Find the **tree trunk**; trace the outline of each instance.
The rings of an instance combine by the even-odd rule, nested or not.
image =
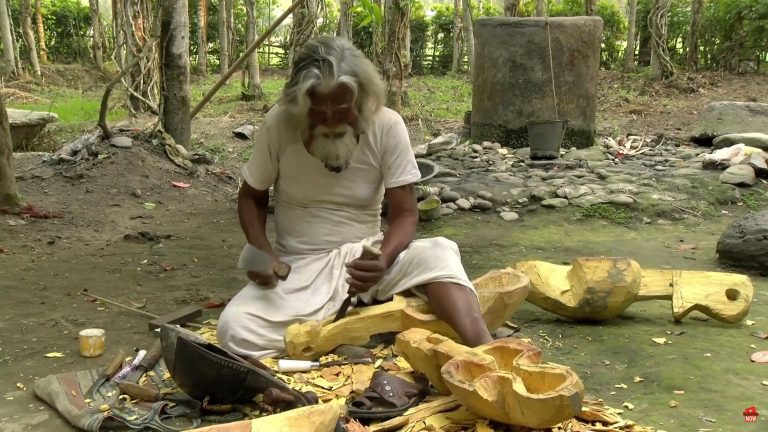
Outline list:
[[[636,31],[637,0],[628,0],[629,4],[628,22],[627,45],[625,51],[625,63],[624,67],[625,71],[630,72],[635,70],[635,57]]]
[[[229,45],[229,37],[227,21],[227,12],[226,10],[229,2],[226,0],[219,0],[218,7],[219,41],[220,45],[219,54],[220,70],[220,74],[224,75],[229,68],[229,54],[230,50]]]
[[[237,0],[227,0],[227,30],[228,36],[229,58],[230,67],[238,59],[237,50],[238,38],[235,30],[234,17],[234,9],[235,9]]]
[[[518,16],[518,12],[520,5],[520,0],[504,0],[504,16],[509,17],[514,17]]]
[[[14,76],[17,74],[16,61],[13,38],[11,30],[11,24],[8,12],[8,6],[5,0],[0,0],[0,38],[2,42],[3,54],[4,63],[9,75]]]
[[[201,76],[207,76],[208,59],[207,54],[207,31],[208,11],[207,0],[198,0],[198,8],[197,12],[198,18],[198,49],[197,70],[197,74]]]
[[[694,70],[698,68],[699,60],[699,36],[701,24],[701,19],[704,7],[705,0],[692,0],[691,19],[688,38],[687,56],[686,63],[689,69]]]
[[[535,16],[540,17],[541,17],[545,16],[546,10],[546,0],[536,0],[535,11]]]
[[[595,16],[596,14],[596,4],[597,0],[584,0],[585,4],[585,14],[588,16]]]
[[[123,21],[124,17],[124,9],[122,0],[112,0],[112,17],[114,44],[115,49],[114,58],[116,64],[121,71],[125,63],[126,50],[124,44],[125,39],[123,33],[124,25]]]
[[[648,26],[651,36],[651,78],[656,79],[664,79],[674,75],[674,68],[668,56],[667,43],[666,45],[668,13],[671,4],[671,0],[654,0],[648,19]]]
[[[263,100],[264,97],[260,82],[260,76],[258,56],[258,51],[254,51],[248,58],[246,62],[246,72],[247,82],[245,86],[245,91],[249,98],[254,98],[251,100]],[[255,12],[256,4],[256,0],[245,0],[245,4],[247,17],[246,28],[246,45],[249,46],[256,40],[257,26]]]
[[[474,47],[473,24],[470,6],[470,0],[462,0],[463,4],[463,29],[469,64],[469,69],[470,73],[474,73]]]
[[[28,53],[31,65],[35,76],[39,78],[41,75],[40,65],[37,53],[37,48],[32,23],[32,10],[30,0],[21,0],[20,5],[21,10],[22,32],[25,42],[28,48]]]
[[[189,84],[190,77],[189,70],[189,33],[188,4],[187,0],[163,0],[161,4],[161,30],[160,34],[161,48],[162,102],[162,119],[163,129],[180,145],[188,147],[191,143],[191,126]]]
[[[319,7],[318,0],[307,0],[293,12],[293,21],[289,57],[289,69],[293,64],[293,57],[302,47],[302,46],[314,36],[317,29],[318,7]]]
[[[461,9],[461,5],[460,0],[454,0],[454,19],[453,36],[452,34],[453,42],[452,59],[451,72],[456,73],[460,72],[462,47],[461,43],[462,33],[461,16],[459,12]]]
[[[35,0],[35,12],[36,22],[37,40],[39,51],[38,51],[40,63],[43,64],[48,64],[47,51],[45,41],[45,35],[44,30],[43,19],[41,9],[41,0]]]
[[[120,20],[123,25],[123,35],[126,47],[126,56],[124,60],[126,65],[144,49],[157,50],[157,45],[146,47],[144,46],[151,41],[149,32],[153,31],[152,25],[154,9],[148,0],[125,0],[122,11],[124,15]],[[129,91],[129,109],[132,113],[143,112],[148,110],[157,113],[157,100],[160,92],[158,80],[159,71],[158,60],[159,55],[148,55],[133,68],[124,82]]]
[[[103,71],[103,50],[102,31],[101,27],[102,27],[98,0],[89,0],[92,28],[92,47],[94,60],[99,70]]]
[[[397,0],[385,0],[385,27],[386,31],[385,50],[382,65],[382,72],[388,86],[387,99],[387,106],[398,112],[402,111],[403,99],[403,90],[406,66],[405,65],[405,56],[407,29],[410,23],[410,8],[407,1]]]
[[[0,207],[9,207],[18,205],[18,196],[14,173],[13,153],[10,132],[10,126],[8,116],[1,93],[0,93]]]
[[[340,13],[338,26],[336,35],[352,40],[353,21],[352,10],[353,4],[353,0],[340,0]]]
[[[383,60],[385,47],[384,46],[384,41],[385,31],[383,22],[379,23],[374,20],[371,22],[372,42],[372,54],[373,58],[372,60],[376,66],[381,68]],[[382,12],[382,16],[384,13],[384,8],[382,0],[371,0],[372,3],[377,5]]]

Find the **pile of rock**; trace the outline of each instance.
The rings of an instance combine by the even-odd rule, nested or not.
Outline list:
[[[746,133],[744,134],[727,134],[714,139],[713,144],[714,152],[704,156],[702,163],[703,169],[724,170],[720,178],[721,182],[741,186],[754,186],[760,178],[768,178],[768,135],[760,133]]]

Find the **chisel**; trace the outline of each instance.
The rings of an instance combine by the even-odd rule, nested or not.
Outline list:
[[[379,259],[382,254],[382,252],[378,249],[367,245],[363,245],[363,251],[358,259],[365,260],[374,260]],[[343,302],[340,308],[332,321],[335,322],[343,318],[346,314],[348,310],[351,305],[353,298],[357,295],[354,293],[349,293]]]
[[[117,372],[126,356],[125,351],[119,350],[103,370],[101,374],[88,390],[87,389],[84,398],[93,400],[97,389],[108,380]]]
[[[326,367],[345,365],[368,364],[372,364],[372,359],[368,358],[364,358],[360,359],[356,359],[335,361],[331,361],[322,363],[318,361],[309,361],[285,359],[279,359],[277,367],[279,372],[303,372]]]

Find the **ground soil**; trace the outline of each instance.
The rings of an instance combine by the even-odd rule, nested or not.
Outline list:
[[[247,280],[235,263],[244,241],[236,217],[236,181],[247,144],[232,137],[231,129],[254,119],[243,114],[222,119],[195,119],[194,132],[199,148],[218,148],[217,174],[190,176],[150,143],[137,143],[132,149],[103,148],[108,156],[83,164],[78,172],[42,166],[40,154],[18,154],[16,160],[20,193],[39,211],[54,213],[47,219],[0,216],[0,292],[4,305],[0,314],[0,431],[71,430],[63,419],[34,397],[31,387],[36,379],[54,373],[100,367],[118,349],[146,348],[153,342],[146,317],[105,304],[89,302],[79,294],[85,290],[162,315],[187,304],[215,306],[233,296]],[[621,319],[595,325],[573,324],[527,304],[511,320],[521,326],[518,336],[530,338],[544,350],[544,360],[569,365],[582,377],[589,395],[603,399],[616,408],[629,401],[635,408],[624,412],[627,418],[667,431],[720,431],[765,430],[765,416],[756,424],[745,424],[741,414],[750,404],[767,411],[768,390],[766,366],[749,362],[749,353],[768,349],[768,342],[749,335],[755,331],[768,331],[768,279],[752,274],[756,292],[749,321],[727,326],[695,314],[680,323],[672,322],[669,302],[659,301],[633,305]],[[569,210],[546,212],[512,225],[494,217],[467,213],[420,225],[419,236],[444,235],[458,242],[470,277],[529,258],[565,263],[578,256],[628,256],[648,268],[723,270],[716,264],[714,250],[717,238],[734,217],[748,210],[735,206],[726,214],[661,226],[645,225],[622,227],[593,220],[577,220]],[[599,126],[602,133],[635,131],[686,136],[706,102],[718,100],[755,100],[767,102],[768,78],[707,75],[669,85],[637,86],[637,80],[611,74],[602,74]],[[87,359],[78,356],[77,331],[92,326],[107,330],[107,353],[103,358]],[[651,337],[665,337],[673,342],[667,346],[653,343]],[[221,308],[206,308],[205,318],[216,318]],[[694,249],[679,253],[675,244],[696,244]],[[63,352],[63,358],[45,358],[48,352]],[[191,184],[189,188],[176,188],[171,181]],[[668,406],[672,399],[680,403],[675,409]],[[634,384],[636,375],[646,380]]]

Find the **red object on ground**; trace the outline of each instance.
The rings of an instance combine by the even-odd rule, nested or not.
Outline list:
[[[59,218],[63,217],[60,213],[47,212],[43,212],[38,210],[33,204],[27,204],[21,207],[12,209],[8,208],[0,208],[0,213],[7,214],[17,215],[23,218],[48,219],[55,218]]]

